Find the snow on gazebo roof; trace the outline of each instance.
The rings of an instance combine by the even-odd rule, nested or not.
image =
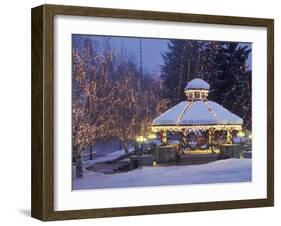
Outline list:
[[[206,127],[218,127],[222,128],[229,127],[236,128],[240,129],[243,123],[243,119],[229,111],[221,105],[217,103],[212,101],[208,101],[206,96],[203,98],[193,98],[189,99],[187,94],[187,101],[183,101],[168,110],[153,120],[153,129],[159,129],[170,128],[177,129],[183,127],[195,127],[199,128]],[[195,91],[199,89],[203,90],[207,90],[210,88],[209,84],[201,79],[194,79],[186,85],[186,90],[194,89]]]
[[[244,122],[240,117],[232,113],[222,106],[212,101],[197,101],[193,102],[183,101],[178,104],[162,114],[153,120],[153,126],[167,126],[176,125],[180,126],[195,125],[240,125]]]
[[[187,84],[185,88],[185,90],[190,89],[202,89],[209,90],[210,86],[208,83],[203,80],[199,78],[197,78],[192,80],[188,83]]]

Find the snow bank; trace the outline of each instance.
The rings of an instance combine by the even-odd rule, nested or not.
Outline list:
[[[86,168],[94,164],[94,163],[108,161],[112,160],[121,156],[125,154],[125,152],[122,148],[122,150],[118,150],[111,153],[109,153],[103,156],[98,157],[94,157],[93,160],[85,160],[83,163],[83,167]],[[129,148],[129,153],[135,150],[134,149],[134,148]]]
[[[227,159],[201,165],[176,166],[162,167],[145,167],[124,173],[105,175],[101,173],[97,173],[90,171],[86,171],[83,178],[78,179],[73,177],[73,190],[82,189],[105,188],[137,187],[148,186],[177,185],[199,184],[214,183],[250,182],[252,178],[251,174],[251,159]]]

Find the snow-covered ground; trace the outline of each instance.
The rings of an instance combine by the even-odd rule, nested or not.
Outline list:
[[[73,177],[73,189],[75,190],[79,189],[108,188],[134,187],[149,186],[174,185],[194,184],[217,183],[246,182],[250,182],[252,177],[251,168],[251,159],[228,159],[226,160],[221,160],[207,164],[197,165],[175,166],[164,167],[160,166],[152,167],[145,167],[124,173],[114,174],[104,174],[91,171],[84,171],[84,177],[79,179]]]

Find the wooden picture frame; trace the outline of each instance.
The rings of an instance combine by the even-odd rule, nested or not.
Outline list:
[[[191,14],[115,9],[52,5],[43,5],[32,9],[32,118],[32,188],[31,213],[32,217],[45,221],[56,220],[91,218],[123,216],[150,214],[157,214],[181,212],[244,208],[274,206],[274,19],[269,19],[253,18]],[[64,211],[54,211],[54,204],[54,97],[54,15],[66,15],[77,16],[118,18],[163,21],[198,23],[224,25],[233,25],[263,27],[267,29],[267,198],[229,201],[204,202],[196,203],[183,203],[163,205],[143,206],[115,208],[83,209]]]

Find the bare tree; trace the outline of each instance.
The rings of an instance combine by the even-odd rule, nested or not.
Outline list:
[[[121,140],[126,154],[129,152],[128,146],[130,141],[139,135],[145,135],[149,133],[151,127],[152,119],[165,109],[166,102],[162,100],[160,95],[162,87],[161,81],[149,76],[144,77],[140,88],[140,77],[139,72],[135,64],[126,58],[116,60],[117,52],[108,46],[103,52],[96,51],[92,43],[87,41],[85,47],[81,50],[74,49],[73,52],[73,155],[75,159],[76,171],[76,177],[83,177],[83,166],[82,162],[83,150],[94,145],[97,141],[106,140],[117,137]]]
[[[76,167],[76,177],[83,177],[82,157],[83,151],[86,147],[94,145],[99,140],[109,138],[113,136],[114,132],[111,127],[113,126],[111,118],[112,111],[110,107],[114,97],[114,90],[109,79],[109,68],[112,58],[112,50],[102,54],[99,54],[93,50],[91,45],[87,44],[80,54],[75,48],[73,51],[73,125],[73,155],[75,159]]]

